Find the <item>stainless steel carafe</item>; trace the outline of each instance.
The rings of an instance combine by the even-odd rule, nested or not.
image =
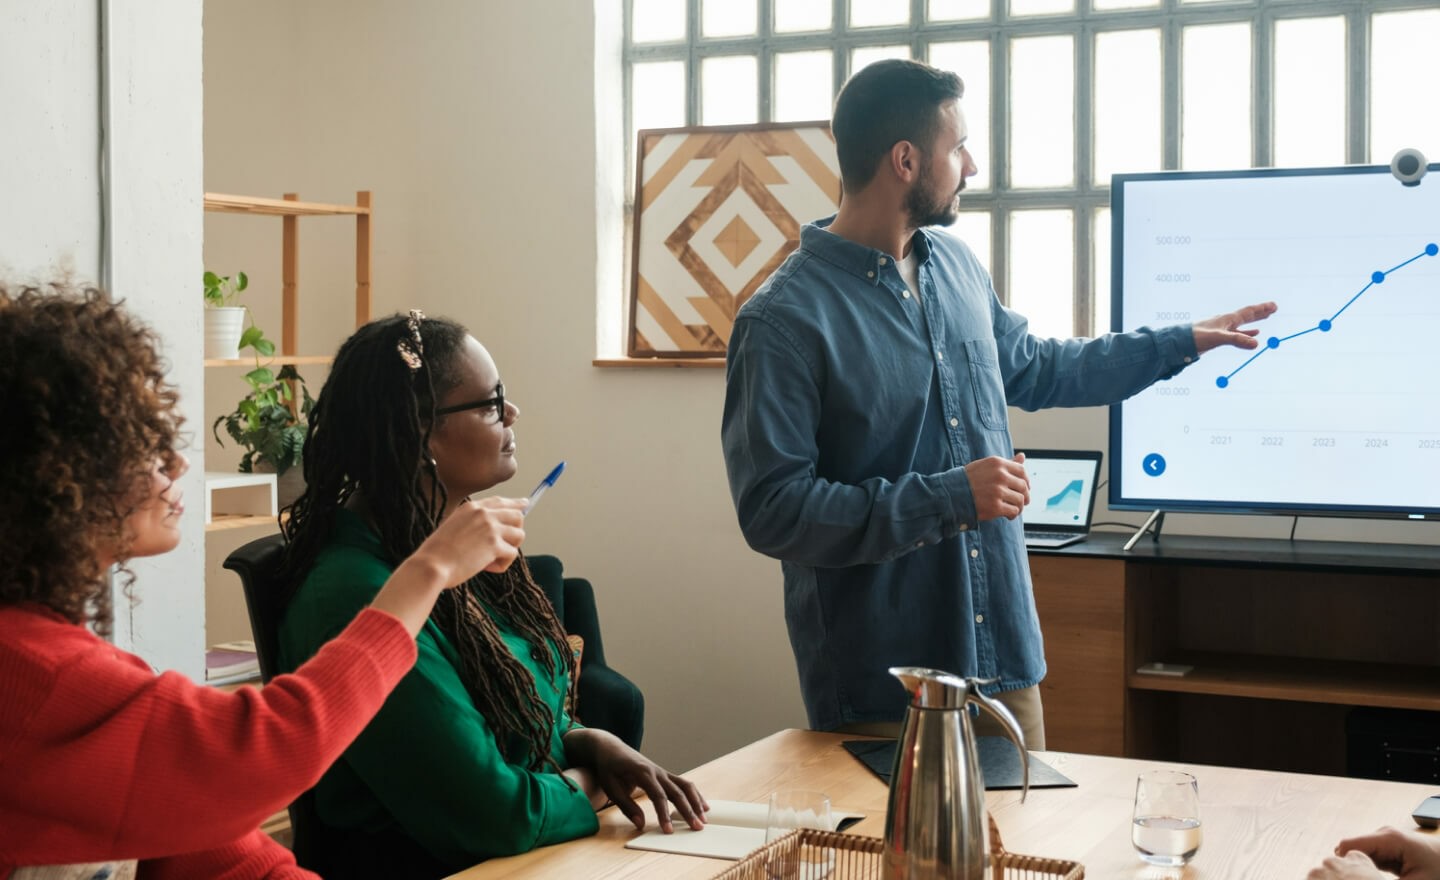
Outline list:
[[[1024,770],[1023,801],[1028,791],[1028,754],[1018,722],[1006,707],[980,693],[979,686],[991,683],[926,668],[896,667],[888,670],[902,682],[911,697],[896,751],[890,786],[884,836],[885,880],[986,880],[989,863],[988,827],[982,774],[968,704],[972,702],[994,715],[1021,753]]]

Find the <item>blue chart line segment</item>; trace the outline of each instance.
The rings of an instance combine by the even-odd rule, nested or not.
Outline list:
[[[1333,328],[1334,322],[1362,296],[1373,287],[1384,282],[1389,275],[1426,256],[1433,257],[1440,253],[1440,246],[1433,242],[1427,244],[1421,252],[1386,271],[1375,271],[1371,274],[1369,282],[1348,300],[1341,308],[1328,318],[1320,320],[1315,326],[1283,337],[1270,336],[1262,347],[1231,372],[1216,379],[1216,386],[1223,389],[1229,386],[1231,378],[1269,351],[1278,349],[1281,344],[1313,332],[1330,332]]]

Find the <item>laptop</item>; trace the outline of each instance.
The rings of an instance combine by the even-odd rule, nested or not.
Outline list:
[[[1030,502],[1022,512],[1026,546],[1033,548],[1059,548],[1083,541],[1090,531],[1102,456],[1100,451],[1022,450],[1026,457],[1024,464],[1031,484]]]

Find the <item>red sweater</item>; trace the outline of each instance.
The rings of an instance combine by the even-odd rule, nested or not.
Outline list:
[[[246,687],[232,693],[198,685],[174,671],[156,675],[143,660],[120,650],[39,605],[0,607],[0,879],[18,867],[139,859],[139,878],[197,878],[293,880],[316,876],[297,867],[290,853],[258,830],[259,823],[313,785],[369,721],[416,659],[415,642],[396,618],[370,609],[292,675],[277,676],[263,689]]]

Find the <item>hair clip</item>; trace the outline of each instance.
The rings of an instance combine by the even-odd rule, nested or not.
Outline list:
[[[397,343],[397,351],[412,373],[418,371],[423,365],[423,353],[424,349],[422,337],[420,331],[420,322],[425,319],[424,313],[418,309],[410,309],[407,321],[411,339],[407,340],[403,339]]]

